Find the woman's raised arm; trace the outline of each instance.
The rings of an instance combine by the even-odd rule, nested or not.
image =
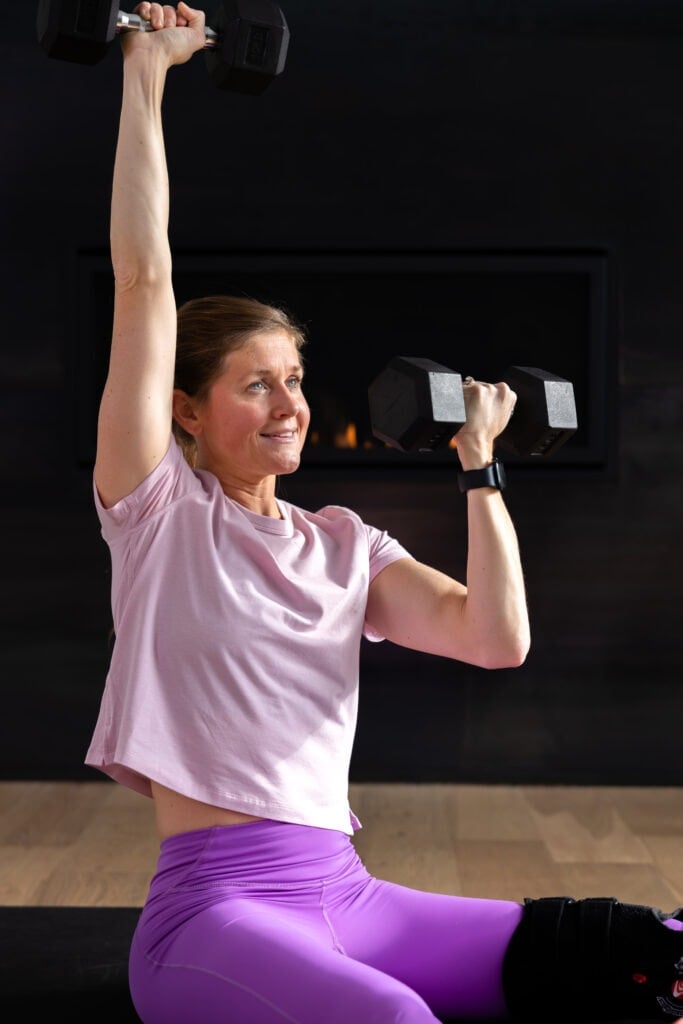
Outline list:
[[[114,169],[111,210],[111,255],[115,281],[114,318],[109,370],[99,410],[95,482],[102,502],[109,507],[134,489],[162,459],[170,442],[176,331],[176,308],[171,275],[171,254],[168,240],[169,190],[161,112],[166,75],[171,65],[183,63],[204,45],[204,14],[181,3],[176,8],[143,2],[135,10],[159,31],[124,33],[121,38],[123,57],[123,94]]]

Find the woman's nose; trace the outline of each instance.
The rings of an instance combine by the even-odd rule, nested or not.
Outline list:
[[[278,389],[276,393],[274,402],[275,408],[279,414],[285,416],[294,414],[298,410],[301,399],[300,393],[292,391],[290,387],[285,386]]]

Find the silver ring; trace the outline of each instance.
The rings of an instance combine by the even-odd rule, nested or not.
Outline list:
[[[465,385],[471,385],[475,382],[473,377],[468,375],[464,378],[463,383]]]

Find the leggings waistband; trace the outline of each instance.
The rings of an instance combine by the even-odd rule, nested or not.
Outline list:
[[[348,834],[339,831],[269,820],[261,820],[235,825],[219,826],[182,833],[169,837],[162,842],[156,871],[149,894],[185,886],[256,884],[267,886],[302,886],[319,883],[324,880],[341,880],[358,870],[367,876]]]

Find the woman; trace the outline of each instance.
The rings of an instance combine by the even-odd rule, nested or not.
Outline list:
[[[348,803],[348,768],[356,714],[361,635],[490,668],[521,665],[529,648],[529,624],[516,535],[498,488],[478,485],[468,491],[467,586],[413,559],[395,540],[342,507],[310,513],[276,498],[276,477],[296,471],[310,418],[302,389],[301,332],[283,313],[249,299],[209,297],[175,308],[167,234],[168,190],[161,113],[166,74],[204,45],[203,12],[142,2],[136,10],[156,31],[122,35],[124,80],[111,210],[111,248],[116,288],[110,368],[101,402],[94,478],[96,506],[111,553],[115,648],[87,762],[153,799],[162,851],[132,945],[129,978],[135,1006],[145,1024],[217,1023],[418,1024],[447,1017],[503,1018],[530,1001],[517,984],[530,942],[528,909],[514,902],[457,898],[414,891],[371,878],[359,861],[350,838],[358,824]],[[510,417],[516,397],[505,384],[473,382],[466,387],[467,421],[456,436],[462,471],[475,473],[492,463],[493,444]],[[676,936],[657,919],[656,928],[667,940]]]

